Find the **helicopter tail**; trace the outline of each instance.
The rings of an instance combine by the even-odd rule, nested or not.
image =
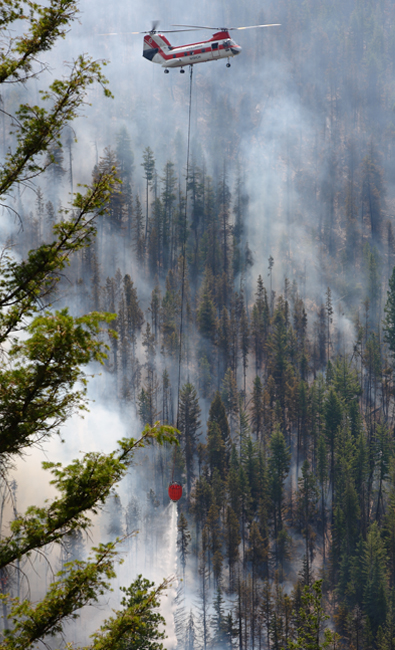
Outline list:
[[[147,34],[144,38],[143,53],[143,57],[151,61],[159,63],[164,63],[168,57],[167,58],[167,53],[172,49],[170,44],[166,37],[162,35],[158,34]]]

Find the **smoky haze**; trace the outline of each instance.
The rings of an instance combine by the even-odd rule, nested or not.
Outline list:
[[[80,257],[59,290],[58,301],[77,313],[99,308],[120,313],[125,274],[135,285],[144,321],[122,349],[122,327],[118,318],[119,346],[111,343],[108,363],[90,387],[91,411],[82,424],[70,423],[64,431],[65,444],[47,448],[46,454],[64,460],[91,449],[108,450],[124,435],[137,435],[147,418],[176,423],[178,382],[178,336],[180,321],[181,237],[184,209],[190,75],[173,70],[168,74],[142,57],[142,37],[127,32],[150,29],[152,20],[160,20],[159,29],[170,29],[172,24],[209,24],[215,27],[278,23],[282,26],[231,33],[243,53],[232,59],[228,70],[223,60],[193,67],[190,168],[211,178],[216,214],[224,214],[226,201],[219,200],[221,182],[229,194],[224,250],[218,253],[225,288],[214,297],[217,322],[234,308],[234,292],[243,293],[247,315],[251,319],[259,274],[266,288],[272,316],[277,299],[283,294],[293,307],[300,297],[305,303],[310,341],[309,367],[302,381],[313,381],[336,354],[353,355],[356,322],[364,320],[378,331],[395,254],[392,242],[394,195],[394,125],[392,65],[394,5],[387,0],[370,7],[369,17],[362,17],[358,1],[313,3],[296,0],[273,2],[169,2],[116,2],[82,0],[80,20],[54,50],[49,69],[34,84],[28,99],[36,101],[38,90],[62,72],[63,63],[83,52],[107,61],[106,73],[114,99],[104,99],[100,89],[92,89],[84,115],[73,123],[76,140],[68,151],[64,134],[64,171],[54,182],[50,169],[40,184],[46,208],[39,219],[34,193],[15,197],[14,204],[27,225],[21,234],[10,219],[0,232],[4,245],[11,235],[18,255],[24,255],[35,242],[49,236],[50,200],[55,211],[69,200],[71,159],[73,185],[90,182],[94,166],[116,149],[119,132],[126,129],[134,159],[130,183],[133,209],[113,226],[101,220],[93,252]],[[92,537],[104,539],[113,525],[117,537],[138,528],[139,534],[124,544],[122,577],[114,587],[130,582],[140,571],[156,583],[169,574],[178,575],[163,608],[167,620],[168,648],[185,647],[186,629],[191,635],[190,612],[196,623],[196,647],[206,647],[201,612],[214,617],[213,602],[218,581],[214,571],[206,578],[201,546],[203,528],[184,497],[178,509],[167,501],[167,485],[172,475],[185,484],[186,464],[167,449],[136,456],[136,466],[120,487],[117,508],[108,507],[96,523]],[[267,382],[268,374],[251,353],[245,373],[245,395],[240,347],[232,362],[220,349],[198,322],[197,315],[206,280],[212,295],[216,292],[206,267],[215,276],[215,253],[210,250],[209,219],[199,221],[199,257],[194,268],[193,196],[191,186],[188,193],[188,264],[181,381],[197,386],[201,412],[200,443],[206,442],[206,424],[216,388],[223,392],[226,372],[231,366],[244,408],[226,406],[233,441],[241,452],[241,410],[249,416],[255,374]],[[163,251],[154,260],[154,194],[165,203],[165,167],[169,160],[174,164],[172,231],[175,243],[165,243],[165,232],[161,232]],[[147,146],[153,151],[157,176],[149,189],[149,233],[144,239],[144,260],[136,253],[136,199],[140,199],[144,231],[146,212],[146,182],[142,165]],[[293,553],[285,559],[284,589],[290,591],[302,567],[304,549],[302,533],[291,526]],[[179,512],[186,512],[192,539],[184,583],[176,541]],[[101,603],[89,626],[86,614],[71,632],[74,640],[84,644],[94,625],[119,603],[117,592],[112,600]],[[305,452],[295,447],[295,427],[288,425],[287,433],[293,459],[286,486],[292,504]],[[18,507],[22,510],[30,502],[24,462],[15,474],[19,492]],[[174,46],[211,37],[210,30],[167,35]],[[161,315],[163,330],[156,334],[151,295],[156,285],[161,291]],[[236,596],[224,567],[225,610],[234,612]],[[194,453],[192,484],[203,475],[206,456]],[[241,194],[243,227],[234,243],[238,186]],[[38,485],[37,499],[48,497],[46,481],[32,469]],[[3,102],[12,109],[23,93],[8,91]],[[324,557],[319,549],[311,566],[318,577]],[[5,121],[2,152],[13,143]],[[204,180],[204,202],[209,203],[209,185]],[[369,185],[374,174],[377,181],[370,195]],[[245,557],[244,540],[240,542],[240,556]],[[32,216],[42,225],[29,227]],[[329,507],[332,497],[328,486],[326,502]],[[232,261],[225,269],[226,250]],[[242,260],[236,265],[236,248]],[[319,340],[319,327],[326,330]]]

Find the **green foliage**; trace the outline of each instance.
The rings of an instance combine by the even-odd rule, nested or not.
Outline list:
[[[298,617],[300,624],[297,629],[297,635],[296,640],[289,643],[290,650],[323,650],[331,647],[335,640],[336,635],[328,629],[323,630],[324,622],[330,618],[325,612],[322,606],[322,579],[314,583],[311,587],[305,586],[302,591],[300,608],[298,612]]]
[[[166,638],[165,633],[159,630],[159,626],[164,624],[165,620],[157,610],[159,606],[159,598],[162,593],[169,585],[169,580],[164,580],[159,587],[153,588],[154,584],[143,578],[140,574],[134,582],[127,588],[120,588],[125,594],[121,602],[123,609],[119,610],[102,624],[99,631],[94,634],[91,646],[92,650],[124,650],[144,648],[148,650],[163,650],[163,645],[160,640]]]
[[[51,309],[59,283],[74,254],[89,247],[96,233],[96,220],[119,203],[115,171],[110,154],[95,170],[93,183],[74,194],[70,209],[61,210],[48,241],[31,250],[21,262],[5,251],[0,258],[0,342],[3,350],[0,368],[0,446],[2,479],[8,487],[7,474],[15,458],[25,453],[28,448],[57,433],[72,413],[87,408],[87,376],[83,368],[92,363],[103,364],[108,348],[104,341],[107,334],[116,342],[116,334],[108,328],[116,315],[96,311],[76,318],[66,309],[55,311]],[[131,465],[135,451],[154,441],[160,443],[178,443],[174,429],[157,423],[145,428],[140,438],[123,438],[112,453],[89,453],[65,466],[47,461],[42,466],[52,474],[51,484],[58,494],[42,506],[30,505],[24,514],[14,511],[14,518],[0,540],[0,576],[8,575],[31,555],[65,540],[78,539]],[[13,149],[8,151],[0,171],[0,194],[3,198],[40,173],[54,160],[61,161],[61,134],[66,124],[79,114],[92,83],[101,85],[106,96],[110,96],[99,62],[82,55],[70,66],[68,77],[54,80],[47,90],[40,91],[41,105],[22,104],[15,112]],[[89,559],[66,562],[50,584],[41,600],[32,603],[29,598],[12,597],[2,581],[1,597],[5,621],[2,647],[14,650],[34,647],[48,636],[62,633],[65,621],[75,618],[84,606],[96,602],[109,588],[115,572],[116,541],[92,549]],[[68,0],[50,0],[44,6],[31,1],[5,0],[0,9],[0,24],[3,36],[0,58],[0,83],[26,81],[38,72],[40,55],[51,49],[58,38],[66,34],[77,14],[76,2]],[[167,585],[166,581],[154,592],[151,584],[139,578],[127,591],[128,599],[123,602],[124,610],[111,618],[95,636],[93,645],[105,648],[107,643],[131,635],[139,648],[143,643],[154,649],[163,647],[155,642],[164,636],[156,630],[163,619],[151,611],[158,606],[157,596]],[[128,326],[138,330],[143,322],[132,284],[125,280]],[[126,176],[131,171],[131,162],[123,149]],[[11,32],[20,33],[18,20],[24,20],[23,34],[10,37]],[[55,213],[50,205],[51,222],[55,223]]]
[[[387,342],[392,355],[395,355],[395,266],[389,281],[389,288],[387,294],[387,299],[384,310],[385,316],[383,327],[385,341]]]
[[[21,453],[29,446],[59,430],[59,428],[76,408],[85,409],[86,379],[81,369],[81,365],[85,365],[94,360],[102,363],[105,356],[102,343],[95,338],[100,332],[100,322],[110,322],[114,316],[97,313],[74,319],[66,309],[60,312],[44,312],[30,323],[26,330],[29,336],[27,340],[20,342],[16,339],[12,342],[9,353],[11,369],[0,369],[0,420],[1,424],[0,449],[4,461],[17,453]],[[81,390],[73,390],[78,381],[84,385]]]

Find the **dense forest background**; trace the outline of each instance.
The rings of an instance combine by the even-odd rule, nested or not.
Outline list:
[[[110,57],[109,75],[115,99],[108,106],[93,93],[87,129],[81,120],[64,134],[63,148],[53,148],[45,184],[16,194],[11,207],[18,216],[2,225],[2,237],[20,257],[50,237],[59,210],[80,180],[115,166],[122,182],[98,222],[98,234],[90,248],[78,254],[57,291],[59,303],[68,305],[77,314],[100,309],[116,313],[105,372],[95,382],[96,400],[136,427],[159,420],[180,427],[180,450],[153,450],[131,480],[134,489],[126,500],[114,496],[101,529],[116,537],[141,527],[143,539],[130,545],[131,554],[143,543],[154,560],[167,534],[160,522],[168,506],[167,486],[172,475],[185,486],[178,508],[178,589],[173,613],[177,648],[292,648],[311,605],[302,589],[319,584],[330,626],[338,633],[337,647],[392,649],[395,644],[395,549],[394,340],[395,279],[389,284],[395,262],[395,171],[394,4],[387,0],[281,1],[265,3],[200,5],[193,18],[186,7],[172,7],[169,22],[197,22],[232,25],[278,22],[282,27],[245,32],[237,39],[244,51],[228,71],[222,62],[194,68],[190,171],[186,179],[188,75],[169,74],[141,59],[140,44],[121,34],[115,39],[100,33],[149,27],[142,6],[119,3],[110,12],[100,3],[69,36],[68,49],[85,38],[92,53]],[[2,155],[14,145],[8,118],[24,91],[13,87],[1,99],[4,109],[0,134]],[[84,552],[84,540],[71,538],[62,561]]]

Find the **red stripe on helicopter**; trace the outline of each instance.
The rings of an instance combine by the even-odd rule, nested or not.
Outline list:
[[[166,54],[162,49],[159,43],[157,43],[151,36],[146,36],[144,40],[151,48],[155,48],[165,61],[171,60],[175,58],[182,58],[182,57],[211,52],[218,52],[219,50],[228,49],[223,44],[219,44],[217,40],[212,40],[207,42],[207,48],[203,48],[195,50],[185,51],[180,52],[174,51],[178,49],[173,47],[172,54]],[[213,51],[210,44],[214,42],[218,43],[218,47]],[[165,38],[162,35],[161,38]],[[203,49],[205,50],[203,53]]]

